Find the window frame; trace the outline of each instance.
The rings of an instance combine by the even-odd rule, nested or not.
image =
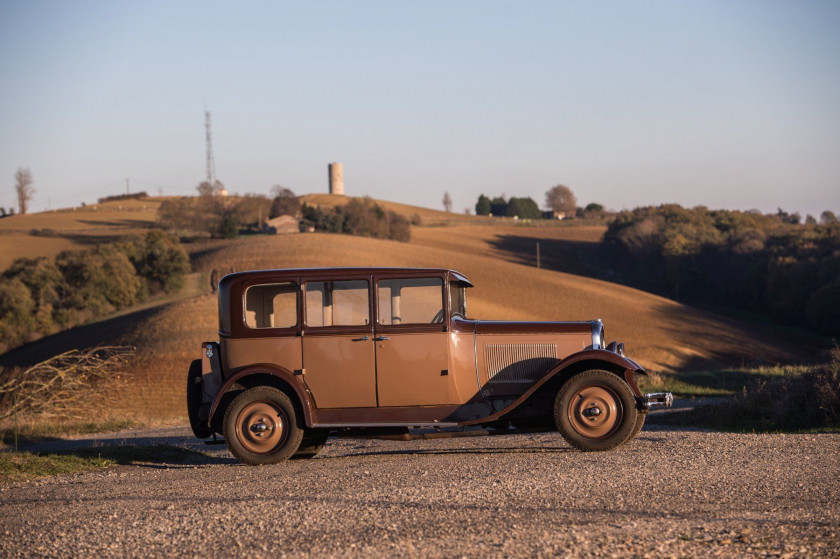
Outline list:
[[[442,275],[432,273],[420,275],[386,275],[376,276],[373,285],[374,295],[375,323],[376,331],[386,333],[413,332],[447,332],[450,318],[450,311],[448,303],[449,291],[446,278]],[[438,323],[381,324],[379,314],[379,285],[380,281],[407,280],[424,280],[425,278],[441,281],[441,307],[443,311],[443,321]]]
[[[305,278],[301,281],[299,290],[301,303],[300,316],[300,322],[304,332],[311,334],[321,334],[326,335],[330,334],[353,333],[364,332],[369,333],[373,331],[373,315],[371,286],[373,285],[373,280],[371,276],[345,276],[338,278],[317,278],[307,279]],[[306,304],[306,286],[311,283],[346,282],[357,281],[364,281],[367,283],[368,311],[368,324],[364,325],[342,325],[320,326],[311,325],[306,322],[307,311]]]
[[[240,316],[240,325],[243,330],[244,337],[274,337],[286,335],[295,335],[299,332],[302,322],[301,315],[302,305],[300,283],[298,280],[290,278],[278,279],[268,278],[270,279],[256,279],[247,281],[242,283],[242,288],[240,306],[241,311]],[[279,285],[281,284],[289,284],[293,286],[295,291],[296,316],[296,322],[294,326],[284,327],[277,327],[255,328],[248,325],[246,316],[247,308],[247,295],[249,290],[253,287],[268,285]]]

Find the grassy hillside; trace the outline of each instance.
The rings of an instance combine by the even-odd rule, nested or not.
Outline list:
[[[609,276],[609,263],[599,262],[593,249],[604,233],[604,227],[529,227],[495,220],[461,216],[462,223],[445,227],[413,227],[411,243],[318,233],[244,237],[234,241],[216,241],[192,247],[196,281],[193,294],[209,289],[209,272],[269,268],[347,266],[389,266],[450,267],[465,273],[477,286],[468,293],[469,316],[485,319],[558,320],[604,319],[608,339],[625,341],[628,354],[652,371],[699,370],[742,364],[784,362],[801,358],[806,352],[800,341],[770,327],[721,317],[664,298],[597,278]],[[184,412],[184,380],[189,361],[198,357],[201,341],[218,339],[216,298],[208,292],[47,338],[18,351],[47,356],[53,348],[82,343],[130,344],[139,348],[128,372],[131,383],[124,392],[122,408],[131,416],[144,418],[182,416]],[[147,225],[154,214],[147,209],[109,212],[110,219],[102,219],[104,213],[64,216],[64,231],[77,225],[79,237],[99,228],[130,229],[126,224]],[[421,214],[421,220],[438,219],[443,212],[385,203],[381,204],[406,215]],[[543,269],[535,268],[535,242],[540,241]]]
[[[64,250],[85,248],[100,242],[112,240],[134,233],[142,233],[154,225],[157,210],[162,198],[148,198],[141,200],[129,200],[109,202],[76,208],[14,216],[0,219],[0,271],[6,270],[17,257],[53,256]]]
[[[743,363],[788,361],[797,357],[796,343],[773,331],[757,331],[755,325],[741,324],[634,289],[566,273],[545,270],[502,260],[489,251],[461,250],[439,245],[419,232],[418,242],[406,245],[397,242],[327,234],[288,235],[242,239],[200,255],[194,260],[198,271],[315,266],[439,266],[456,268],[466,274],[478,287],[469,292],[469,315],[485,319],[563,320],[603,318],[608,338],[624,340],[629,355],[653,371],[698,370]],[[138,385],[129,398],[137,412],[156,410],[155,416],[183,408],[183,380],[188,362],[197,357],[201,341],[217,339],[216,299],[210,294],[175,303],[137,322],[121,340],[142,349],[132,367]]]

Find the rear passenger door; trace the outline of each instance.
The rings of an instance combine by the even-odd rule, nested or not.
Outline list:
[[[308,281],[303,284],[304,304],[303,353],[304,379],[312,394],[318,408],[376,407],[376,374],[370,299],[370,279],[353,279],[338,281]]]
[[[376,331],[376,354],[379,407],[429,405],[449,404],[449,341],[445,326],[446,320],[443,277],[414,278],[395,278],[379,277],[376,283],[377,318]]]

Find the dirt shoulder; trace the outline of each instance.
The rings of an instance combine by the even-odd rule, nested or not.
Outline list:
[[[500,556],[705,555],[840,556],[840,464],[840,434],[794,435],[744,435],[651,427],[625,448],[605,453],[580,453],[569,448],[558,434],[396,441],[346,439],[332,440],[317,458],[257,468],[238,465],[222,447],[203,447],[211,453],[195,464],[168,464],[162,461],[34,481],[0,484],[0,548],[3,556],[60,555],[148,556],[178,555],[411,556]],[[196,448],[185,428],[150,430],[138,439],[151,444],[184,442]],[[119,434],[102,437],[99,444],[129,437]]]

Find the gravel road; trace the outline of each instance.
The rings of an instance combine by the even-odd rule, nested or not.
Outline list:
[[[125,466],[35,481],[0,484],[0,556],[309,556],[652,556],[840,556],[840,434],[792,435],[728,434],[650,426],[631,444],[608,453],[583,453],[572,450],[557,433],[403,441],[332,439],[317,458],[257,468],[238,465],[222,447],[203,447],[212,454],[185,465],[157,463]],[[161,429],[108,436],[107,442],[180,443],[190,440],[187,429]]]

